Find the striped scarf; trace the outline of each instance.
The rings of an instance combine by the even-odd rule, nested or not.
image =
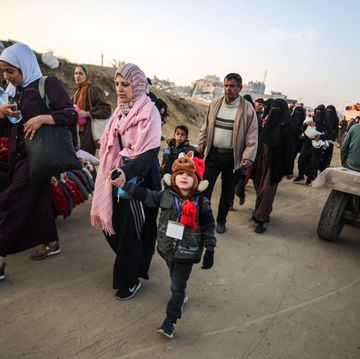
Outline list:
[[[138,99],[142,96],[147,93],[148,85],[147,79],[143,71],[137,66],[133,64],[130,63],[120,66],[116,72],[115,77],[119,75],[125,79],[130,85],[132,89],[133,93],[133,97],[131,101],[127,103],[117,103],[121,110],[122,115],[127,115]]]

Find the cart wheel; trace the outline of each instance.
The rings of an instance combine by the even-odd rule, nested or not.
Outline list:
[[[322,212],[320,218],[317,231],[319,237],[324,240],[333,241],[337,240],[345,223],[344,219],[342,217],[344,211],[350,199],[350,195],[346,193],[334,190],[332,190],[325,204]]]

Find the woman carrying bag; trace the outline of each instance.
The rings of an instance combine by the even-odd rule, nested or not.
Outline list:
[[[13,102],[0,107],[0,127],[9,129],[9,166],[11,183],[0,195],[0,280],[5,278],[5,264],[4,259],[8,254],[21,251],[39,245],[31,255],[31,259],[35,260],[42,259],[60,252],[54,212],[50,196],[50,179],[37,183],[30,183],[30,172],[29,161],[25,148],[25,139],[33,139],[38,129],[43,125],[52,125],[68,127],[76,124],[77,114],[68,95],[59,80],[53,77],[48,77],[45,86],[46,94],[50,103],[50,111],[40,95],[38,87],[42,74],[33,51],[25,44],[17,43],[4,50],[0,56],[0,68],[8,84],[6,91]]]
[[[74,76],[75,83],[78,88],[75,93],[73,100],[79,112],[79,125],[80,147],[83,150],[95,156],[96,149],[103,130],[105,128],[107,120],[111,115],[111,105],[106,102],[103,90],[98,87],[91,84],[90,77],[90,70],[88,66],[84,64],[75,67]]]
[[[116,255],[113,271],[113,287],[116,291],[116,299],[125,300],[133,297],[140,288],[141,284],[139,278],[149,279],[148,272],[155,246],[157,231],[156,219],[157,215],[157,209],[151,208],[136,200],[124,198],[118,186],[127,181],[135,181],[141,186],[154,190],[161,190],[158,154],[160,146],[161,128],[161,119],[158,111],[154,104],[147,95],[147,79],[143,71],[133,64],[125,64],[116,71],[115,78],[115,85],[118,98],[118,105],[111,117],[103,135],[100,140],[100,159],[91,209],[91,222],[95,227],[104,231],[106,239]]]

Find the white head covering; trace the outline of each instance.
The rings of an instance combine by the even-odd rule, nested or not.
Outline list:
[[[42,74],[35,55],[33,51],[26,45],[21,43],[17,43],[13,45],[4,49],[0,56],[0,61],[3,61],[21,70],[22,74],[23,80],[21,87],[25,87],[34,81],[42,77]],[[16,87],[9,83],[6,89],[6,91],[10,96],[14,96],[16,92]]]

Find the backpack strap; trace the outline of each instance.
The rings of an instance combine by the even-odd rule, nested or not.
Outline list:
[[[46,93],[45,86],[46,78],[47,80],[48,76],[41,76],[38,83],[38,90],[41,98],[45,104],[48,109],[50,109],[50,102],[48,97]]]

